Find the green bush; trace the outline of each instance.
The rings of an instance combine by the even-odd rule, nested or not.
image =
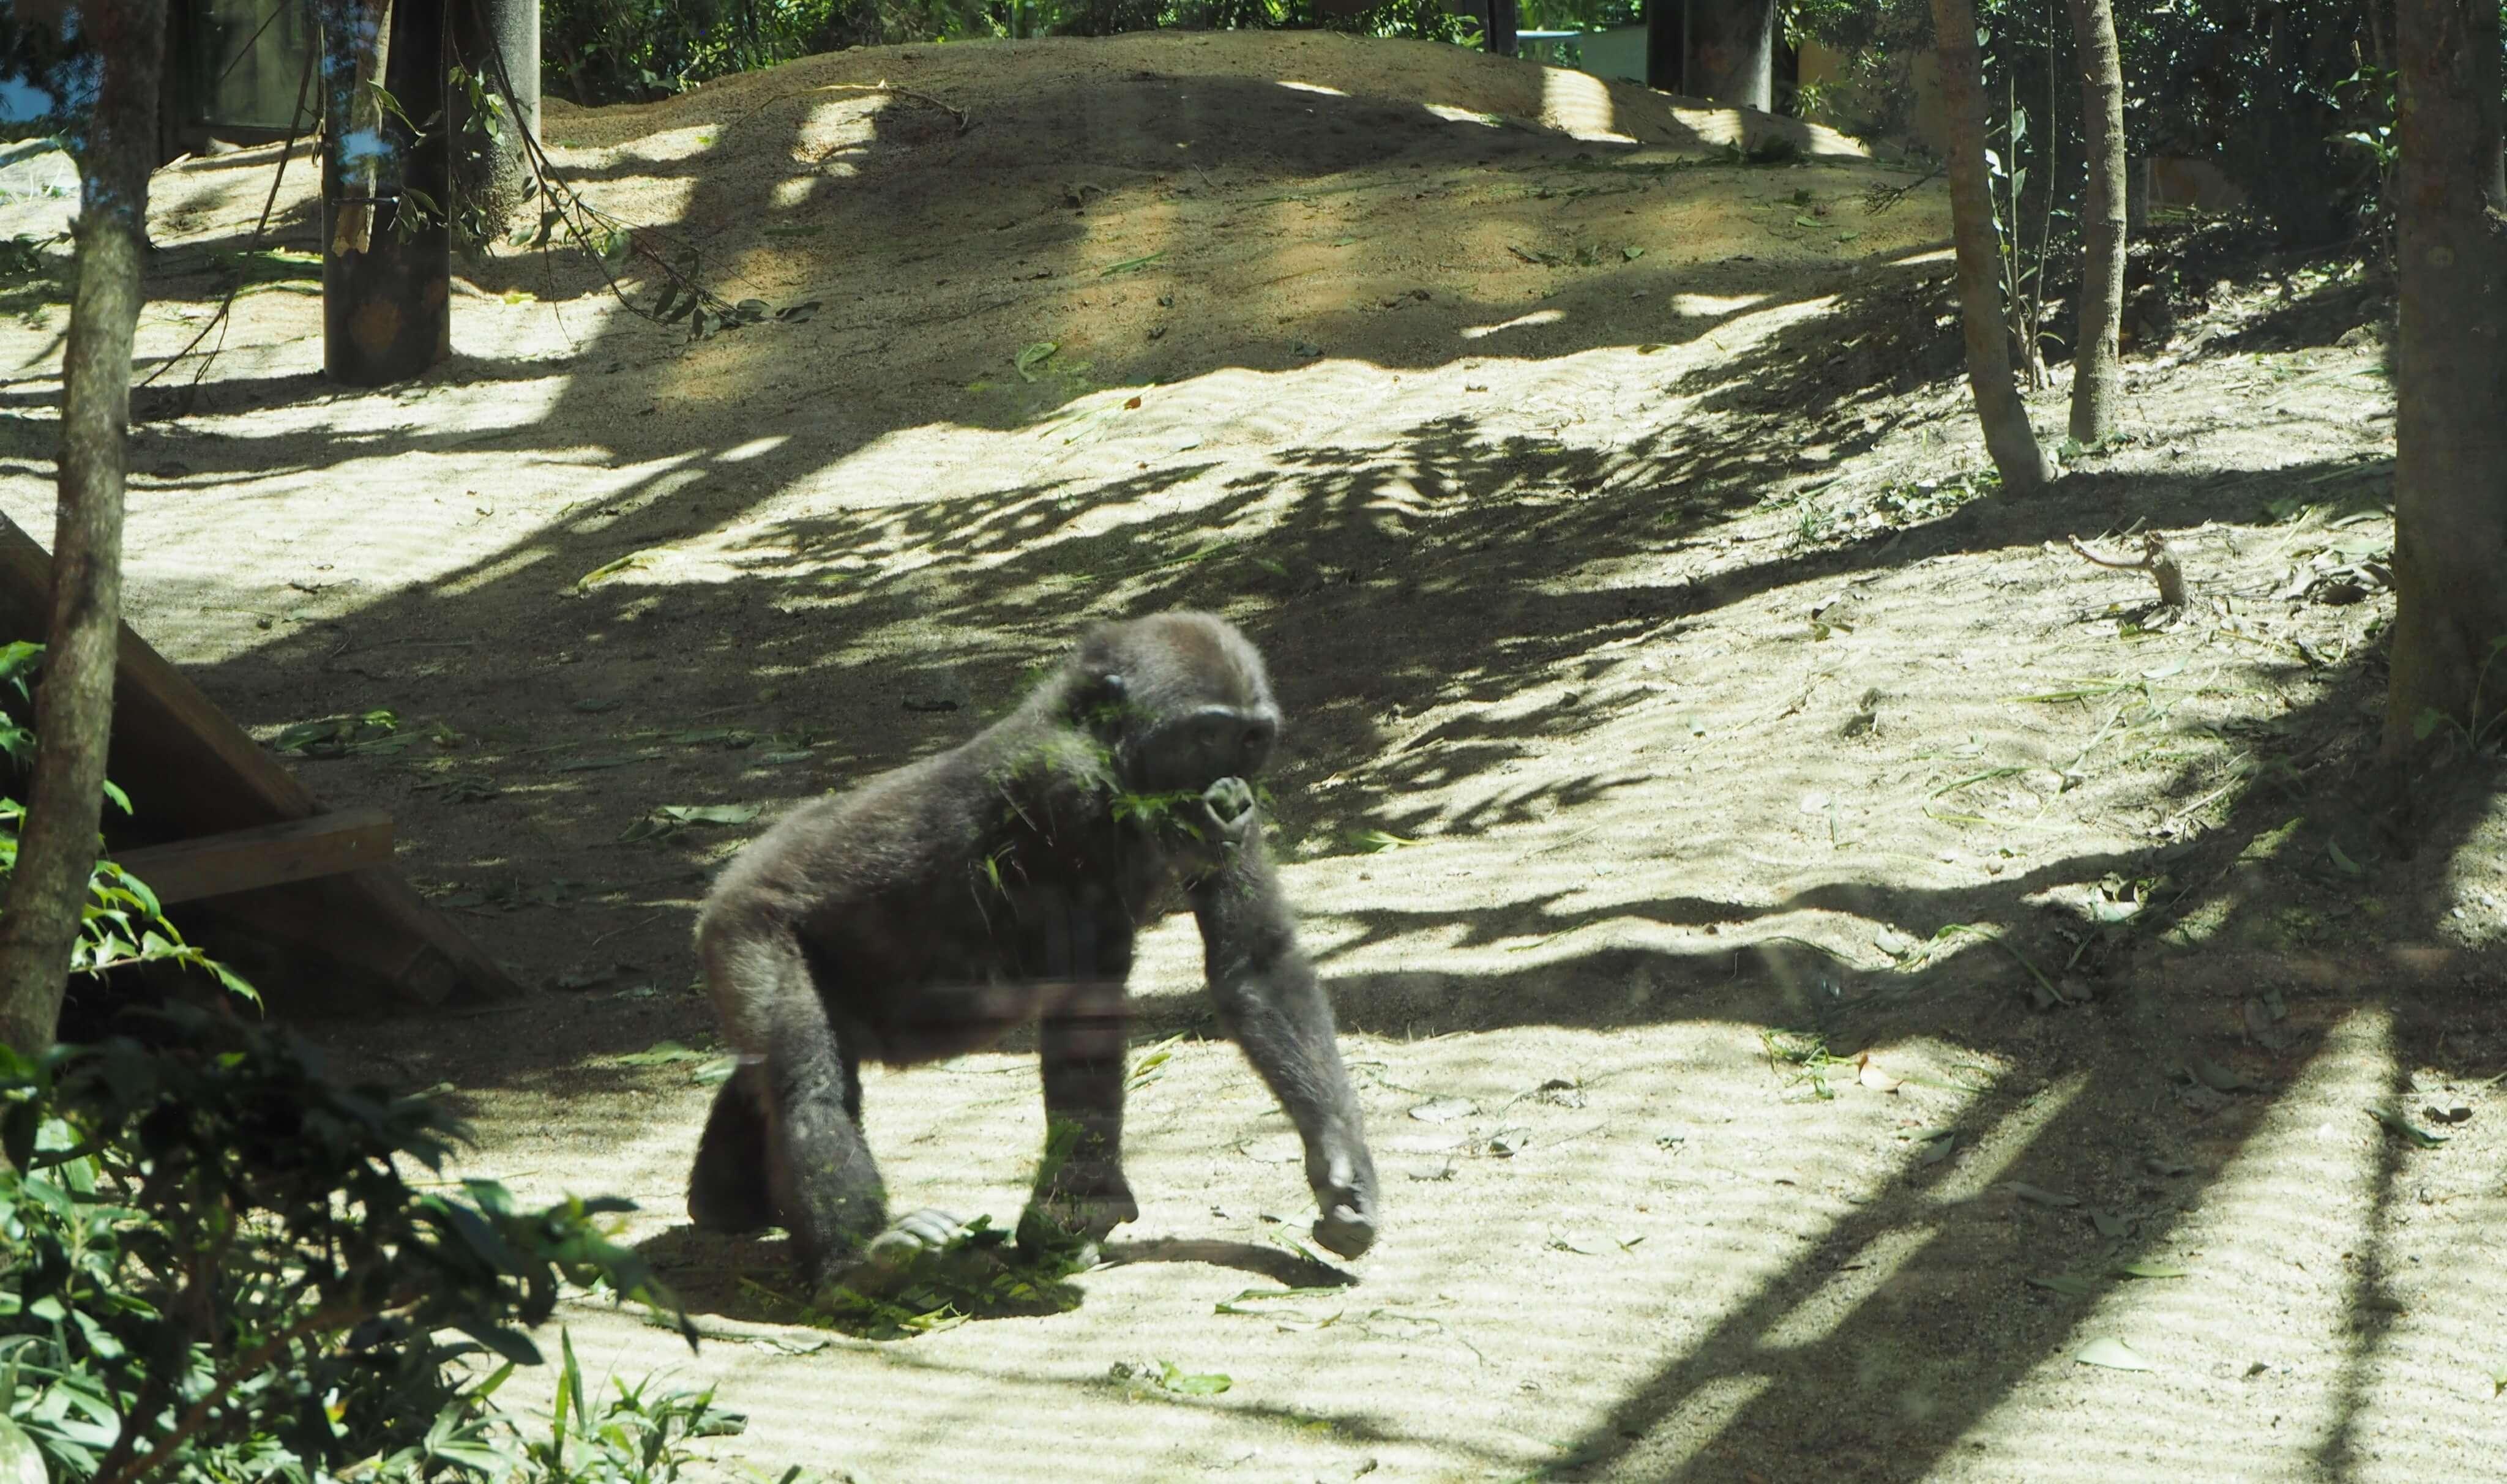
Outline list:
[[[515,1365],[541,1361],[527,1329],[549,1318],[565,1282],[652,1302],[661,1297],[641,1259],[604,1236],[601,1219],[629,1203],[574,1200],[527,1210],[492,1181],[415,1184],[406,1171],[439,1172],[463,1130],[430,1099],[330,1079],[312,1049],[293,1034],[183,1005],[157,1013],[153,1046],[126,1037],[31,1061],[0,1054],[0,1416],[39,1445],[57,1480],[361,1478],[668,1478],[682,1438],[705,1428],[708,1398],[630,1393],[589,1415],[569,1347],[552,1445],[530,1443],[489,1400]],[[583,1472],[580,1465],[620,1451],[647,1461],[642,1473]],[[472,1357],[504,1362],[481,1380]]]
[[[416,1481],[454,1477],[570,1484],[671,1480],[691,1458],[688,1438],[740,1427],[704,1393],[619,1382],[614,1396],[588,1397],[568,1341],[550,1418],[528,1430],[492,1400],[517,1366],[542,1360],[527,1330],[548,1319],[568,1282],[653,1305],[667,1303],[641,1258],[608,1239],[604,1220],[633,1207],[611,1198],[525,1209],[491,1180],[412,1180],[440,1171],[467,1131],[430,1098],[332,1079],[311,1046],[287,1031],[179,1003],[127,1015],[141,1032],[86,1047],[56,1046],[31,1062],[0,1046],[0,1479],[35,1453],[55,1480]],[[206,971],[247,1001],[253,991],[178,935],[144,884],[100,859],[70,971],[97,974],[137,963],[175,962]],[[42,647],[18,642],[0,650],[0,681],[23,699]],[[0,878],[14,865],[22,808],[0,797]],[[0,716],[0,752],[21,767],[32,758],[32,733]]]
[[[544,0],[542,11],[543,87],[582,104],[648,100],[685,90],[710,78],[855,45],[1041,36],[1098,36],[1150,29],[1329,29],[1477,45],[1477,20],[1449,13],[1435,0],[1387,0],[1353,16],[1327,16],[1311,0]],[[1565,0],[1603,12],[1625,0]]]
[[[880,0],[543,0],[541,7],[543,88],[583,104],[649,100],[682,90],[709,78],[779,63],[817,51],[836,49],[864,40],[917,39],[886,36],[879,27]]]
[[[2351,0],[2116,0],[2115,14],[2126,91],[2125,118],[2128,148],[2135,156],[2175,155],[2210,161],[2248,192],[2256,213],[2292,245],[2317,244],[2344,236],[2378,209],[2393,121],[2391,4]],[[2001,121],[2016,105],[2045,122],[2051,106],[2056,163],[2057,213],[2073,210],[2081,170],[2077,64],[2064,9],[2010,0],[1978,0],[1990,108]],[[1866,100],[1903,107],[1911,95],[1892,69],[1931,41],[1926,0],[1797,0],[1788,16],[1795,32],[1857,54]],[[1904,112],[1871,122],[1890,128],[1905,124]]]

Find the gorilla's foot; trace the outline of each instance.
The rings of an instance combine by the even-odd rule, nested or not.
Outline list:
[[[1128,1187],[1117,1175],[1076,1189],[1066,1182],[1037,1193],[1021,1214],[1015,1237],[1022,1256],[1033,1263],[1054,1258],[1076,1269],[1095,1265],[1101,1240],[1116,1226],[1138,1219],[1140,1210]]]
[[[745,1235],[779,1223],[780,1217],[760,1180],[725,1171],[718,1165],[709,1167],[701,1161],[690,1178],[686,1209],[692,1224],[701,1231],[726,1235]]]

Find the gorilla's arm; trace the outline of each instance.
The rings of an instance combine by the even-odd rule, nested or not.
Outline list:
[[[1295,1124],[1304,1143],[1306,1173],[1321,1211],[1313,1235],[1321,1245],[1343,1257],[1356,1257],[1372,1245],[1378,1217],[1377,1184],[1359,1111],[1338,1048],[1332,1012],[1297,941],[1286,901],[1256,827],[1230,853],[1225,866],[1190,884],[1189,894],[1204,943],[1207,977],[1220,1021]]]

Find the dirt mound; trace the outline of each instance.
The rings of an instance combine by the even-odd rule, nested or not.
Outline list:
[[[1235,155],[1306,169],[1350,167],[1407,148],[1402,133],[1435,120],[1544,129],[1595,142],[1653,145],[1703,154],[1736,149],[1846,159],[1865,157],[1864,146],[1819,125],[1676,97],[1630,84],[1433,43],[1364,39],[1329,32],[1231,31],[1195,34],[1143,33],[1108,38],[860,48],[727,78],[657,104],[587,110],[555,100],[546,106],[545,131],[599,146],[626,146],[692,127],[739,123],[820,90],[894,90],[950,113],[969,143],[931,162],[942,169],[967,162],[1031,170],[1095,144],[1136,167],[1163,173],[1184,163],[1164,152],[1172,139],[1204,150],[1189,163],[1212,166]],[[1352,98],[1376,106],[1361,114],[1316,117],[1315,96]]]

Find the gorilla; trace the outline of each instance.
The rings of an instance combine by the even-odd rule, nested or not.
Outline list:
[[[699,1229],[732,1233],[785,1226],[806,1283],[870,1288],[963,1230],[953,1216],[925,1211],[889,1225],[882,1180],[860,1128],[860,1062],[912,1066],[985,1047],[1018,1025],[1036,1024],[1048,1146],[1016,1235],[1028,1254],[1082,1252],[1139,1212],[1120,1166],[1126,1050],[1126,987],[1137,932],[1182,889],[1196,918],[1217,1017],[1296,1126],[1319,1213],[1314,1240],[1342,1257],[1362,1254],[1376,1235],[1378,1186],[1327,1002],[1301,949],[1263,842],[1254,789],[1282,725],[1260,655],[1235,628],[1209,614],[1172,613],[1099,628],[1013,712],[962,745],[800,808],[745,848],[721,875],[699,915],[696,943],[706,984],[740,1065],[716,1096],[692,1167],[687,1209]]]

